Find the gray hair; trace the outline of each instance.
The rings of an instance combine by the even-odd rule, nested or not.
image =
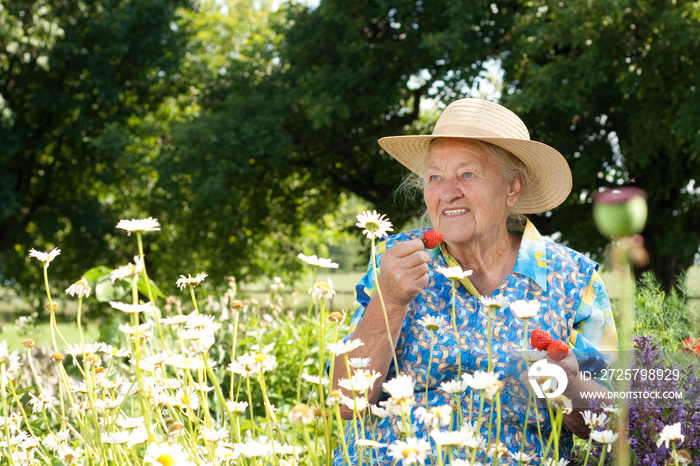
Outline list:
[[[515,156],[507,150],[493,144],[477,140],[472,140],[476,143],[497,161],[501,168],[505,179],[509,182],[518,177],[522,178],[523,188],[529,184],[529,176],[524,164]],[[411,172],[405,176],[397,188],[395,194],[396,197],[401,197],[408,200],[415,200],[419,196],[422,198],[426,182],[425,172],[427,164],[427,158],[426,156],[423,166],[421,175]],[[510,222],[522,223],[525,217],[517,211],[517,205],[509,209],[508,220]],[[429,217],[424,204],[420,216],[420,223],[421,227],[430,225]],[[436,140],[434,139],[429,143],[431,144]]]

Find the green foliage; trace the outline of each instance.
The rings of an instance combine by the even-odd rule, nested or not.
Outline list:
[[[637,288],[636,299],[636,308],[634,328],[634,334],[642,336],[653,335],[653,341],[668,351],[679,351],[682,347],[682,341],[690,336],[697,336],[698,311],[689,304],[685,288],[685,277],[680,281],[683,285],[679,288],[679,292],[674,289],[669,292],[662,290],[660,283],[653,273],[647,272],[642,275]],[[619,321],[618,325],[625,325]]]
[[[0,140],[0,275],[18,280],[22,284],[35,283],[35,273],[26,256],[29,248],[43,249],[56,246],[67,251],[72,259],[55,266],[66,283],[76,280],[91,264],[118,259],[110,247],[114,226],[121,216],[135,213],[130,203],[141,196],[146,186],[133,170],[148,160],[121,156],[125,134],[115,134],[114,129],[136,117],[147,115],[180,85],[174,79],[186,33],[173,27],[186,0],[132,0],[117,2],[24,0],[3,3],[0,7]]]

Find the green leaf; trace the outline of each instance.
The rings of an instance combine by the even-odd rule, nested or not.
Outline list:
[[[94,283],[101,277],[108,274],[113,270],[101,264],[100,266],[96,266],[90,269],[83,274],[83,277],[90,283]]]
[[[127,282],[119,281],[112,283],[109,277],[109,273],[98,278],[94,287],[96,299],[101,302],[119,301],[129,294],[130,288]]]
[[[154,299],[159,298],[164,298],[165,296],[164,294],[153,280],[149,278],[150,287]],[[144,296],[148,297],[148,289],[144,275],[140,275],[139,280],[137,286],[139,292]]]

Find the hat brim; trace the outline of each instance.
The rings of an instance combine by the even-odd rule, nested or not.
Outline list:
[[[414,173],[422,177],[431,141],[435,139],[445,137],[483,141],[505,149],[522,161],[528,174],[528,182],[523,188],[513,209],[514,213],[527,214],[542,213],[553,209],[565,201],[572,189],[572,176],[567,161],[558,151],[547,145],[536,141],[495,137],[448,136],[425,135],[387,136],[379,140],[380,146],[391,156]]]

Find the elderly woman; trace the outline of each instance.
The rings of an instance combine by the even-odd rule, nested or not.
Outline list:
[[[500,419],[499,441],[504,463],[516,464],[520,448],[538,464],[545,458],[538,430],[547,442],[551,424],[545,403],[539,399],[539,426],[532,405],[523,438],[529,392],[522,349],[534,328],[544,330],[573,349],[563,360],[545,359],[563,369],[567,377],[564,394],[576,408],[563,416],[564,427],[558,449],[565,456],[572,443],[571,432],[585,438],[590,433],[581,414],[581,391],[602,392],[603,388],[594,381],[578,375],[582,369],[574,352],[593,370],[605,363],[605,352],[616,350],[616,333],[607,295],[597,271],[598,265],[582,254],[544,239],[524,215],[551,211],[566,199],[571,189],[571,173],[565,159],[552,147],[530,140],[526,126],[514,113],[496,103],[472,98],[455,101],[444,110],[431,135],[387,137],[379,140],[380,147],[421,178],[426,209],[433,228],[444,235],[444,242],[429,250],[421,239],[424,230],[408,231],[386,238],[377,245],[378,284],[371,270],[356,287],[359,307],[353,319],[349,339],[358,339],[365,343],[347,356],[370,362],[366,369],[380,375],[368,393],[368,402],[375,405],[389,396],[381,384],[408,374],[414,383],[413,405],[410,409],[413,435],[424,442],[398,444],[407,438],[402,418],[367,409],[363,420],[348,425],[347,452],[336,452],[336,465],[348,455],[357,463],[358,446],[354,436],[375,441],[371,455],[373,463],[386,464],[414,455],[429,444],[430,418],[425,415],[425,407],[461,406],[462,413],[451,412],[451,423],[442,430],[458,430],[468,419],[475,420],[478,409],[470,412],[470,396],[478,402],[484,394],[467,387],[455,404],[455,382],[463,373],[492,372],[499,379]],[[495,405],[486,400],[479,434],[495,444],[497,418]],[[539,312],[528,320],[528,330],[508,304],[521,300],[539,302]],[[343,387],[341,379],[349,377],[343,355],[335,361],[334,388]],[[456,266],[472,274],[459,279],[450,279],[439,271]],[[353,411],[343,407],[343,417],[353,419]],[[484,449],[482,444],[479,460],[486,461]],[[392,445],[404,445],[403,453]],[[347,388],[339,389],[349,396]]]

